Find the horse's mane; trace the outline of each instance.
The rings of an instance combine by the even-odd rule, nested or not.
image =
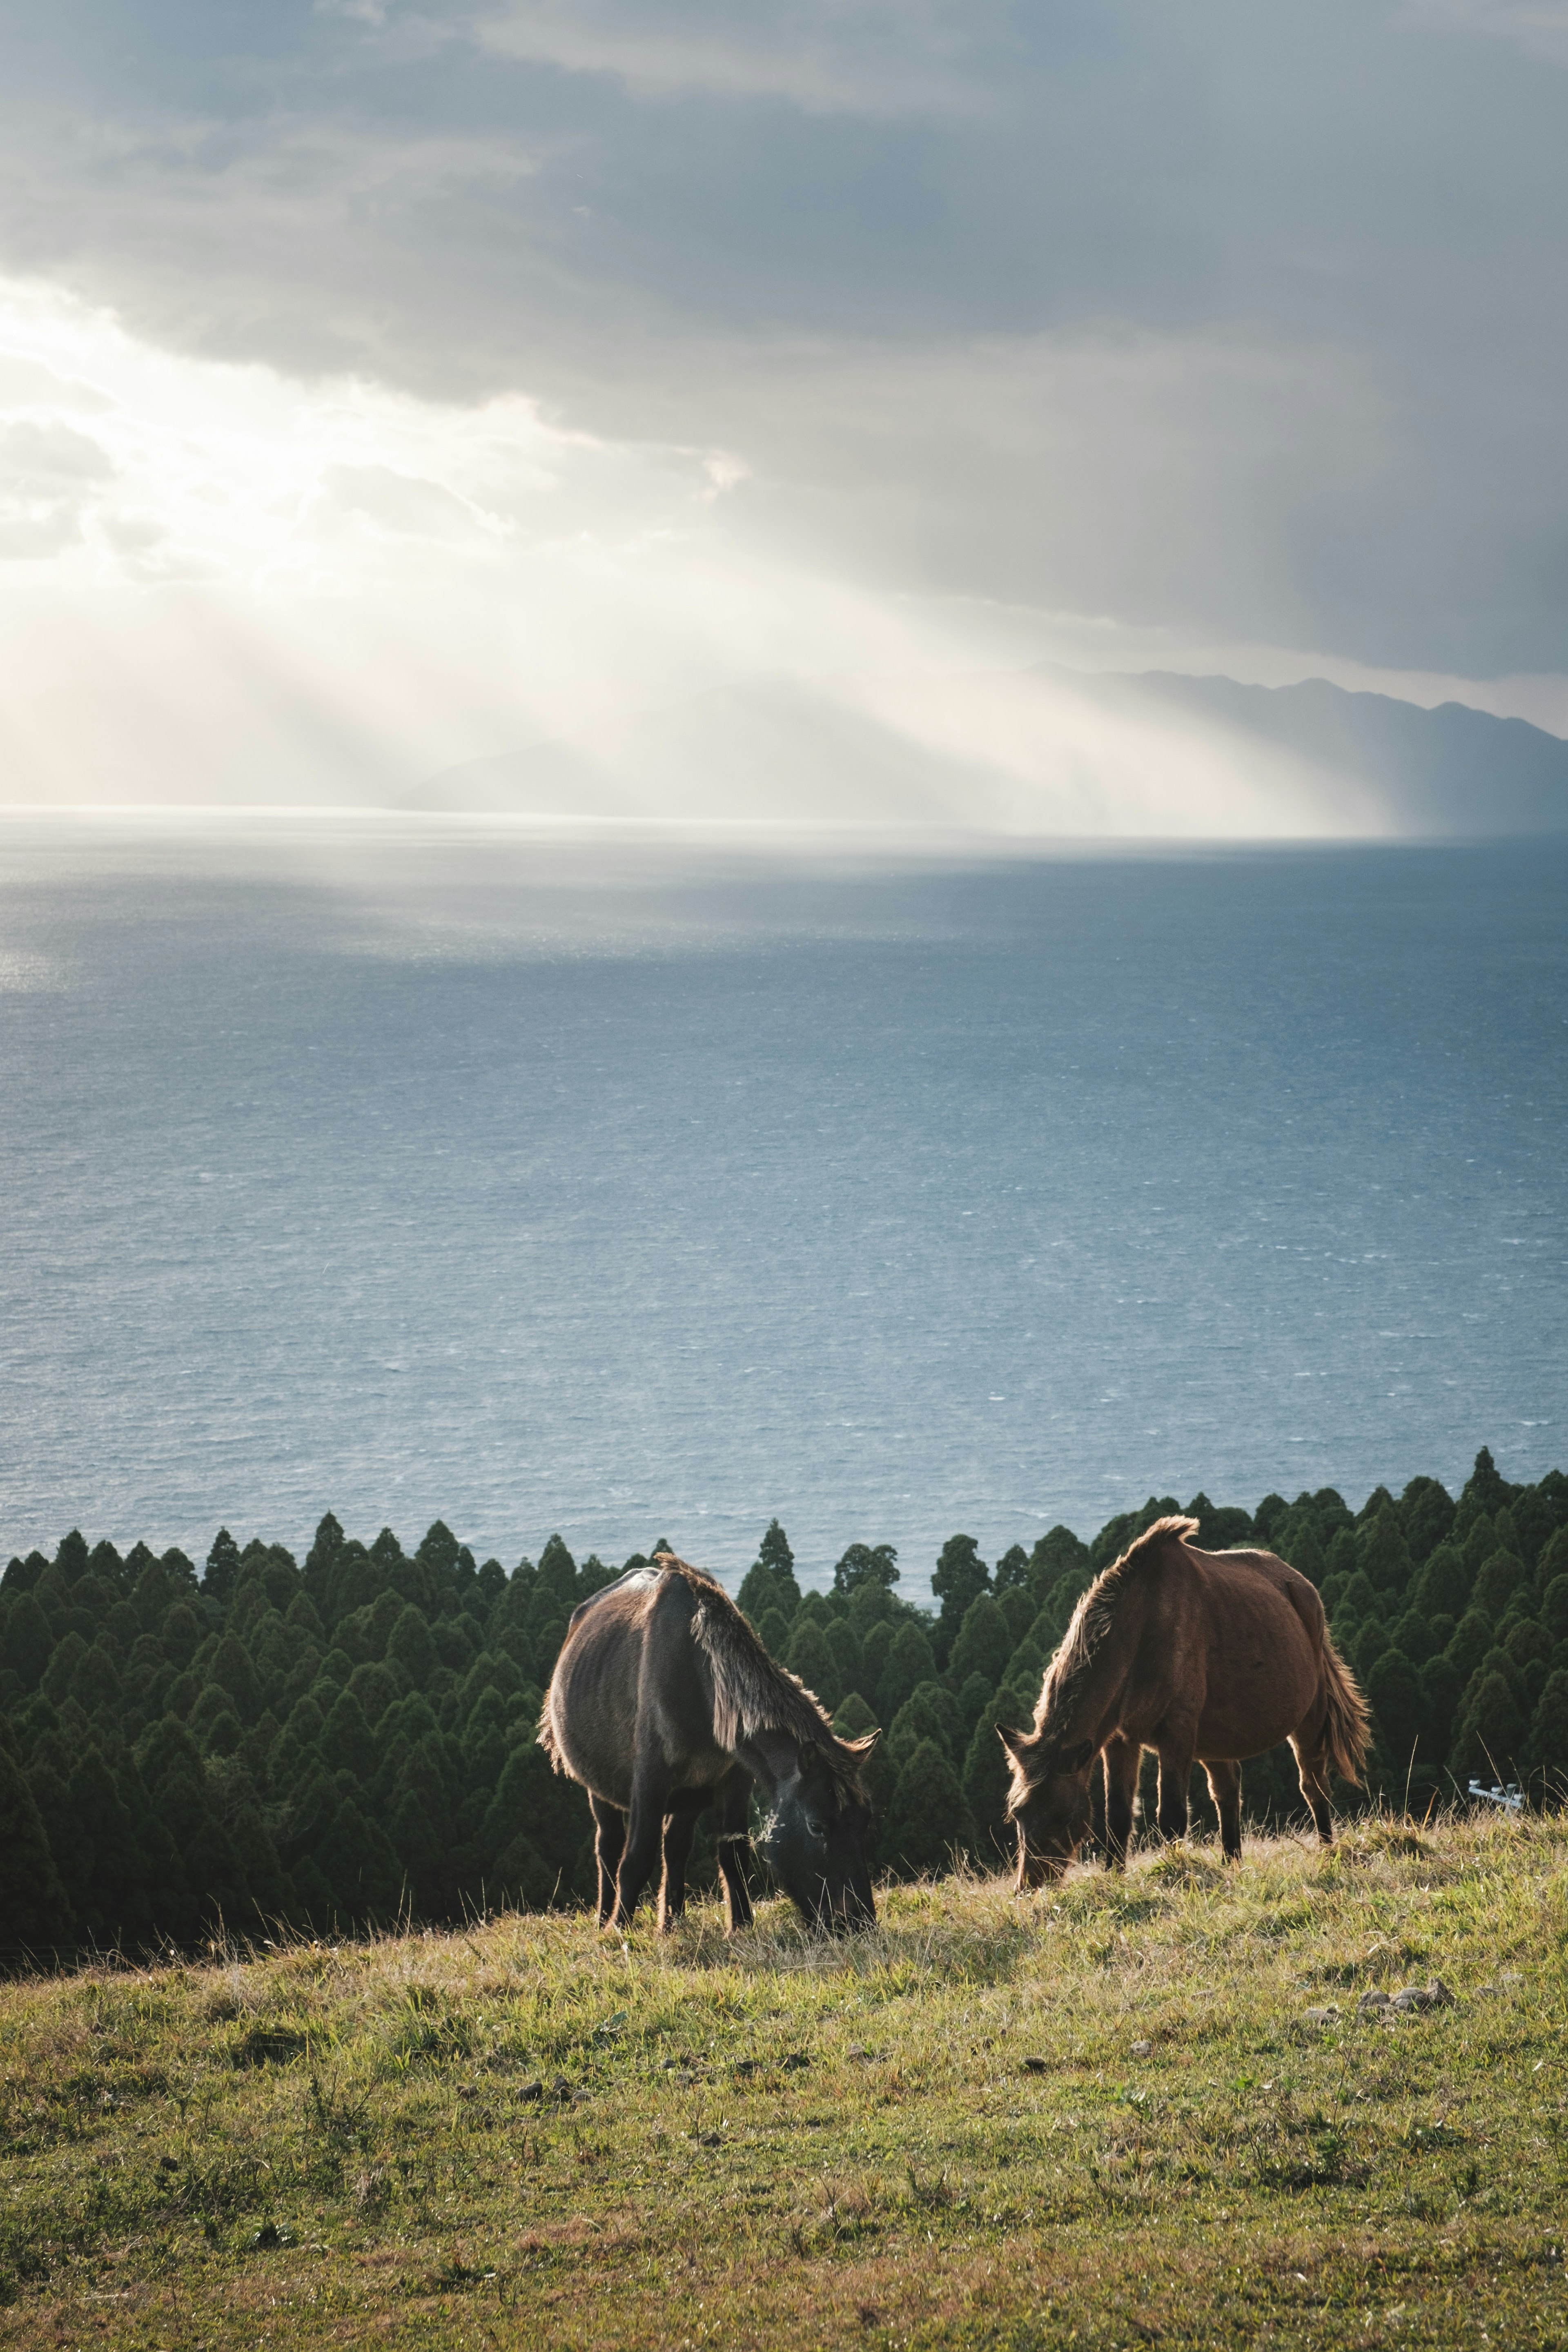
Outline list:
[[[1032,1784],[1049,1772],[1065,1743],[1077,1710],[1127,1591],[1170,1539],[1187,1540],[1198,1531],[1199,1522],[1185,1516],[1162,1517],[1142,1531],[1114,1562],[1102,1570],[1078,1602],[1069,1623],[1047,1669],[1036,1712],[1029,1779]]]
[[[842,1796],[863,1801],[858,1746],[838,1738],[820,1701],[798,1678],[773,1660],[735,1602],[713,1577],[671,1554],[660,1553],[654,1563],[667,1573],[682,1577],[696,1601],[691,1633],[708,1659],[713,1681],[715,1736],[721,1747],[733,1748],[738,1739],[774,1728],[819,1751]]]

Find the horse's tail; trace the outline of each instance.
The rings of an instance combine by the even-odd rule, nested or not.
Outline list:
[[[1353,1785],[1359,1784],[1361,1769],[1371,1742],[1371,1713],[1355,1678],[1340,1656],[1326,1625],[1323,1632],[1321,1654],[1326,1707],[1324,1736],[1330,1760],[1334,1769]]]

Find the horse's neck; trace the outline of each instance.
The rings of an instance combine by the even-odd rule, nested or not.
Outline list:
[[[1120,1696],[1126,1683],[1136,1646],[1135,1629],[1127,1622],[1114,1622],[1103,1639],[1075,1695],[1063,1711],[1052,1714],[1047,1726],[1058,1745],[1069,1748],[1086,1739],[1098,1748],[1115,1724]],[[1121,1604],[1124,1609],[1130,1605],[1125,1598]]]

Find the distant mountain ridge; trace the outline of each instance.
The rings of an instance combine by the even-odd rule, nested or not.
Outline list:
[[[1547,833],[1568,829],[1568,742],[1519,718],[1500,718],[1452,700],[1431,709],[1377,693],[1346,689],[1320,677],[1276,688],[1241,683],[1226,677],[1152,672],[1118,675],[1117,682],[1173,708],[1210,717],[1337,772],[1359,776],[1394,801],[1411,819],[1425,819],[1415,829],[1461,836]]]
[[[1315,679],[1277,688],[1173,673],[1082,673],[1043,663],[1025,672],[853,677],[810,686],[773,678],[728,687],[447,770],[401,796],[400,807],[585,819],[955,827],[1025,837],[1484,838],[1568,831],[1568,742],[1526,722],[1450,703],[1433,709]]]

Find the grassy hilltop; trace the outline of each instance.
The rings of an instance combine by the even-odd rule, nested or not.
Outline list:
[[[210,1964],[91,1970],[0,1986],[0,2347],[485,2346],[963,2347],[1561,2345],[1568,2336],[1563,2248],[1568,1822],[1552,1815],[1405,1828],[1363,1818],[1329,1856],[1289,1840],[1251,1842],[1239,1872],[1200,1845],[1141,1857],[1123,1881],[1081,1869],[1037,1904],[1016,1905],[1001,1881],[958,1877],[888,1888],[877,1930],[837,1946],[808,1943],[776,1903],[731,1944],[706,1908],[663,1944],[647,1926],[605,1939],[584,1915],[507,1915],[463,1932],[215,1954]],[[1363,2006],[1362,1998],[1440,1979],[1452,2001],[1405,2011]]]

